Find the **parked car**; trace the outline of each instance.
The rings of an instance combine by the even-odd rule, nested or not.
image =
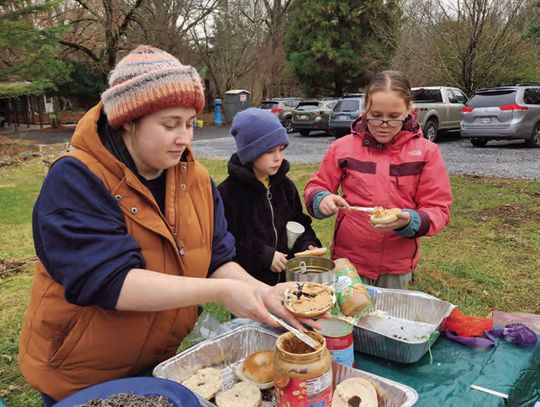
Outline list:
[[[448,87],[431,86],[429,87],[416,87],[412,88],[413,106],[417,111],[417,120],[423,129],[424,137],[431,141],[435,142],[442,131],[455,130],[460,130],[461,110],[469,98],[458,88]]]
[[[469,139],[474,147],[484,147],[489,140],[502,139],[508,140],[513,139],[524,139],[530,147],[540,147],[540,85],[519,84],[514,86],[506,86],[480,89],[475,92],[462,110],[461,131],[461,137]]]
[[[329,129],[330,134],[337,138],[339,138],[351,132],[351,123],[358,118],[364,109],[364,94],[351,94],[343,97],[339,100],[330,116]]]
[[[293,131],[298,131],[303,136],[307,136],[311,131],[318,130],[328,131],[328,126],[330,114],[337,102],[337,100],[323,100],[319,101],[305,101],[298,104],[292,115],[292,123]]]
[[[268,99],[263,101],[260,107],[262,109],[270,109],[272,113],[278,116],[279,119],[282,124],[287,130],[288,133],[292,132],[292,126],[291,121],[292,113],[296,106],[303,100],[300,98],[274,98],[272,99]]]

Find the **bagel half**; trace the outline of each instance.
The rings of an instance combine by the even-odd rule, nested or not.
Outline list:
[[[296,257],[310,257],[312,256],[319,257],[323,256],[327,254],[327,248],[325,247],[321,247],[323,248],[318,248],[310,250],[306,250],[301,252],[298,252],[293,255]]]
[[[378,407],[378,397],[376,389],[371,382],[365,379],[357,377],[352,377],[341,382],[335,388],[332,400],[331,407],[348,407],[354,405],[365,407]]]
[[[246,358],[243,362],[238,364],[236,370],[236,374],[239,379],[246,382],[251,383],[263,390],[272,388],[274,386],[273,373],[273,365],[274,351],[270,350],[266,350],[253,353]]]
[[[199,370],[187,379],[181,383],[183,385],[197,394],[201,397],[207,400],[211,399],[221,390],[223,383],[223,378],[221,372],[214,368],[204,368]]]
[[[262,398],[261,392],[257,386],[251,383],[245,382],[240,382],[235,384],[232,388],[226,391],[220,392],[216,395],[215,399],[217,407],[256,407],[260,406]]]
[[[399,218],[399,214],[401,213],[401,209],[397,208],[386,209],[380,206],[376,206],[370,215],[370,219],[373,224],[388,224],[397,221]]]
[[[284,299],[283,303],[286,309],[296,316],[299,317],[311,318],[319,316],[331,310],[335,304],[336,298],[334,288],[324,284],[309,282],[301,283],[297,282],[296,285],[289,286],[284,294]]]

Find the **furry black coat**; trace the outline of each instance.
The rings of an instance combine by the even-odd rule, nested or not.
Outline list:
[[[276,250],[286,254],[291,258],[293,253],[306,250],[309,245],[321,247],[320,242],[311,226],[311,219],[308,215],[304,214],[299,194],[294,184],[286,175],[289,170],[289,163],[284,160],[276,175],[270,177],[270,184],[268,189],[255,177],[250,164],[242,165],[235,153],[228,162],[228,170],[229,176],[218,187],[224,203],[225,213],[228,224],[228,229],[234,236],[236,240],[236,256],[235,260],[253,276],[259,280],[271,285],[285,281],[285,272],[275,273],[270,270],[274,254]],[[288,251],[287,242],[286,225],[288,221],[295,221],[302,224],[305,228],[305,232],[297,240],[292,250]]]

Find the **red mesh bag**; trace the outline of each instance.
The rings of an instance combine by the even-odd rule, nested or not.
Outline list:
[[[469,337],[478,336],[483,336],[484,331],[493,329],[493,320],[489,318],[485,318],[476,316],[466,316],[458,309],[456,307],[444,322],[443,325],[443,330],[447,330],[452,332],[457,335]]]

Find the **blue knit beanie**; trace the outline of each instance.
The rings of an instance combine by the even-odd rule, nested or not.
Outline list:
[[[237,147],[237,154],[241,163],[244,165],[254,160],[265,153],[279,145],[289,145],[289,139],[286,130],[279,121],[278,117],[266,109],[250,108],[236,114],[232,122],[231,133],[235,140]]]

